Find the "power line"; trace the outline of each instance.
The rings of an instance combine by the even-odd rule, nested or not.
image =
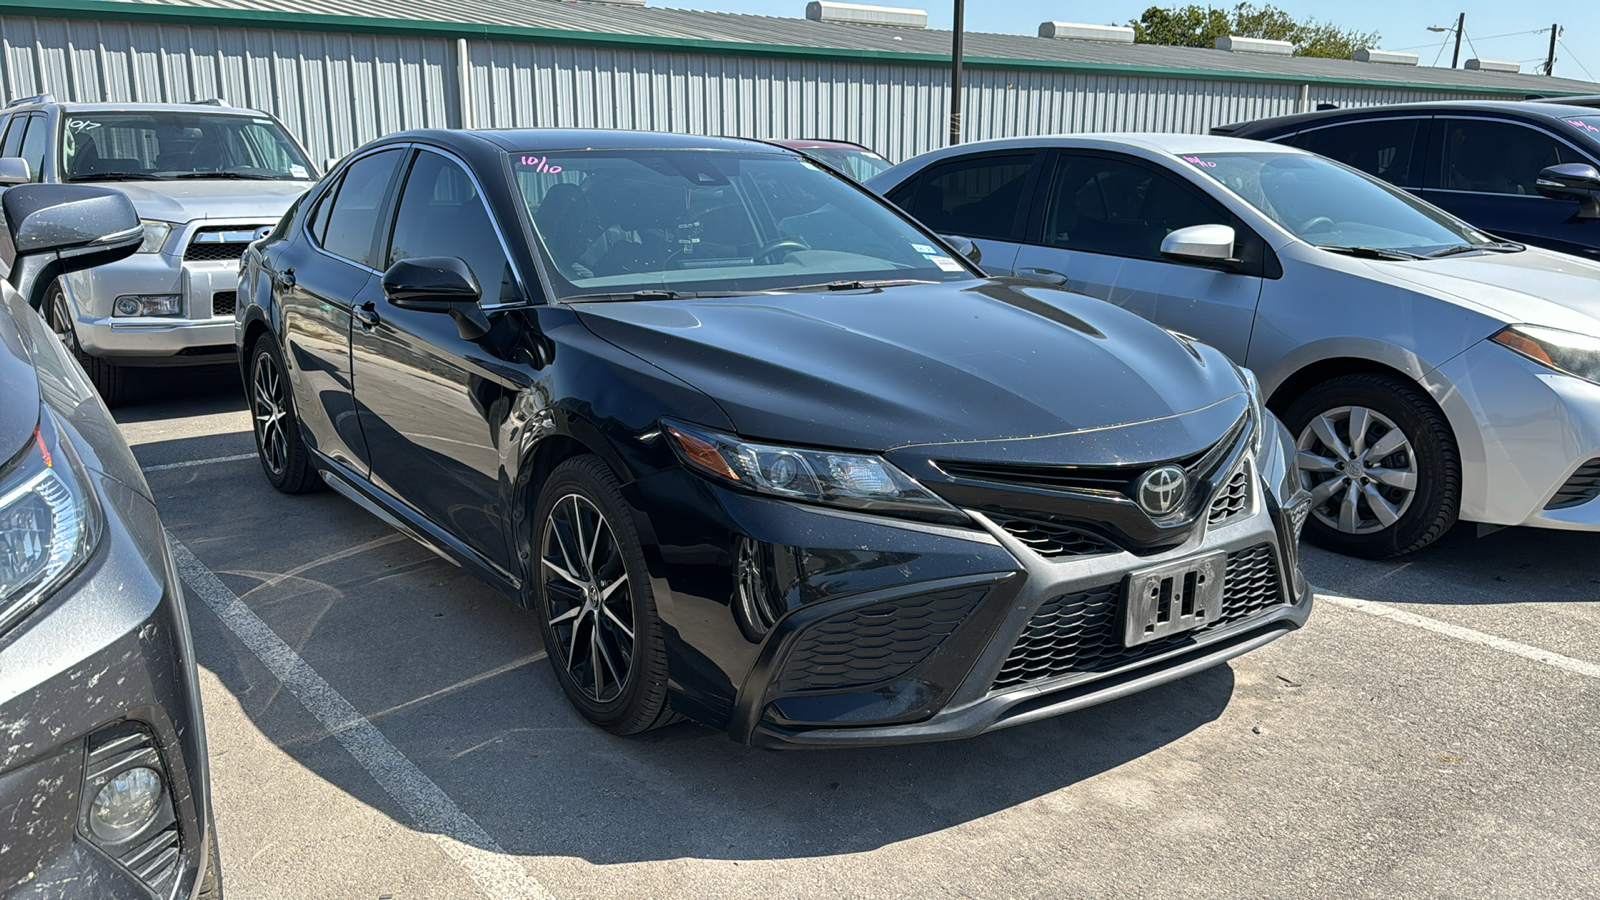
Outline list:
[[[1463,27],[1462,31],[1462,35],[1465,39],[1474,56],[1481,60],[1483,58],[1476,49],[1470,36],[1465,33]]]
[[[1452,36],[1447,34],[1446,38],[1441,43],[1435,58],[1431,66],[1436,67],[1442,55],[1443,50],[1449,43]]]
[[[1558,37],[1558,43],[1568,54],[1568,58],[1578,65],[1578,66],[1592,82],[1595,78],[1565,43],[1565,42]]]

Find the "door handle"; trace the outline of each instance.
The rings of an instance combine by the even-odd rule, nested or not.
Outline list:
[[[1019,275],[1028,279],[1055,286],[1061,286],[1067,284],[1068,278],[1065,274],[1050,269],[1029,267],[1018,269]]]
[[[274,276],[274,280],[279,288],[285,290],[291,289],[297,284],[293,267],[289,267],[278,273]]]
[[[380,318],[376,312],[376,304],[371,300],[351,310],[353,315],[366,330],[376,327],[380,322]]]

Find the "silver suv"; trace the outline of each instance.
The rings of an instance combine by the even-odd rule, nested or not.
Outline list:
[[[120,400],[127,368],[232,362],[238,261],[248,243],[271,226],[319,176],[306,153],[277,120],[261,112],[226,107],[215,101],[202,104],[97,104],[56,102],[49,94],[15,101],[0,111],[0,157],[21,157],[35,182],[97,182],[129,196],[145,227],[145,241],[136,254],[110,265],[43,280],[31,301],[75,354],[108,405]]]

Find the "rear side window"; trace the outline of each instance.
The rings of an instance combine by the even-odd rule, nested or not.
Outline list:
[[[1412,161],[1423,119],[1379,119],[1326,127],[1298,134],[1286,142],[1291,145],[1326,157],[1403,187],[1420,187],[1422,172],[1413,170]]]
[[[403,153],[400,149],[379,152],[355,161],[346,169],[331,202],[324,201],[313,220],[313,236],[317,236],[320,225],[320,244],[329,252],[368,267],[373,267],[372,249],[383,202]]]
[[[929,228],[939,233],[1013,241],[1019,211],[1035,154],[1016,155],[971,157],[939,165],[924,174],[912,214]]]
[[[420,152],[411,168],[399,204],[385,267],[407,258],[434,257],[456,257],[465,261],[479,285],[484,303],[516,302],[520,298],[497,231],[472,181],[459,165],[433,152]]]
[[[15,157],[19,155],[20,148],[28,117],[24,115],[19,115],[11,118],[7,124],[7,128],[0,140],[0,156],[7,157]]]
[[[1451,190],[1496,194],[1539,196],[1535,183],[1539,171],[1545,167],[1562,163],[1591,163],[1574,149],[1545,132],[1513,122],[1473,119],[1442,119],[1445,137],[1442,187]]]
[[[1044,244],[1076,251],[1161,261],[1160,248],[1163,239],[1174,230],[1201,224],[1233,224],[1231,215],[1204,200],[1177,178],[1126,162],[1110,158],[1062,156],[1046,207]]]

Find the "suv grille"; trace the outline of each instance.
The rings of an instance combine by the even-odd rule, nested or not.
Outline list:
[[[1582,465],[1578,469],[1544,507],[1546,509],[1561,509],[1580,505],[1588,502],[1600,495],[1600,459],[1594,459]]]
[[[1034,615],[996,677],[992,690],[1075,673],[1104,671],[1194,642],[1195,635],[1242,619],[1284,601],[1279,585],[1277,566],[1270,544],[1261,544],[1246,550],[1230,553],[1226,562],[1222,616],[1203,628],[1131,647],[1122,646],[1121,582],[1047,600]]]
[[[1212,502],[1208,516],[1208,522],[1214,525],[1225,521],[1245,511],[1249,504],[1250,495],[1248,474],[1247,470],[1241,469],[1234,474],[1216,494]]]
[[[205,226],[197,229],[184,253],[184,261],[237,261],[242,257],[249,243],[254,240],[256,231],[262,226],[242,225],[238,226]]]
[[[212,317],[233,317],[236,311],[237,291],[219,291],[212,294]]]
[[[989,590],[985,587],[954,590],[861,607],[822,619],[805,630],[796,641],[779,680],[779,690],[787,693],[869,686],[899,679],[924,661],[955,631]]]
[[[1110,543],[1086,532],[1051,522],[1023,519],[997,520],[996,524],[1043,557],[1080,556],[1119,552],[1118,548]]]

